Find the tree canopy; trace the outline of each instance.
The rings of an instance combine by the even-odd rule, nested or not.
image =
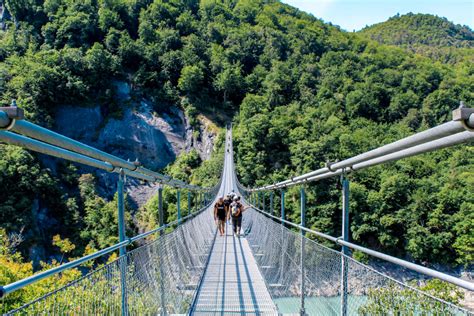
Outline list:
[[[444,19],[427,15],[398,16],[357,33],[349,33],[299,10],[274,0],[167,0],[44,0],[5,0],[6,7],[11,15],[0,32],[0,103],[9,104],[13,98],[26,112],[27,119],[47,127],[54,125],[56,109],[65,104],[100,104],[102,111],[110,115],[145,98],[160,112],[173,105],[183,108],[193,127],[198,125],[197,115],[204,114],[222,125],[229,118],[233,118],[238,177],[245,186],[254,186],[274,182],[321,167],[324,162],[343,159],[450,120],[452,111],[461,100],[471,107],[474,103],[473,32],[467,27],[455,25]],[[351,239],[358,243],[424,264],[469,265],[473,262],[474,237],[474,154],[472,146],[463,145],[351,174]],[[51,242],[57,234],[75,244],[64,256],[79,256],[89,247],[104,247],[116,241],[115,199],[100,196],[93,175],[76,175],[77,167],[57,161],[53,169],[35,155],[9,145],[0,145],[0,224],[7,234],[23,231],[27,239],[16,248],[25,259],[31,246],[41,244],[46,249],[42,259],[51,261],[59,251]],[[341,228],[340,195],[336,178],[308,186],[308,226],[339,237]],[[221,139],[211,160],[202,162],[194,151],[184,154],[165,171],[179,179],[207,185],[214,184],[218,180],[223,148]],[[157,223],[156,201],[152,200],[140,210],[127,209],[128,228],[135,231]],[[112,83],[114,79],[126,80],[132,87],[132,101],[122,104],[116,100]],[[291,220],[299,221],[297,189],[288,190],[288,215]],[[167,221],[175,216],[176,193],[170,189],[165,194],[168,205]],[[37,222],[34,218],[50,218],[48,223]]]

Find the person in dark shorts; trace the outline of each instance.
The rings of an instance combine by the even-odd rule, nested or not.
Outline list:
[[[224,200],[224,204],[226,212],[226,217],[227,221],[230,221],[230,205],[232,202],[232,195],[228,194],[227,195]]]
[[[234,236],[239,237],[240,235],[241,228],[242,224],[242,214],[248,207],[246,208],[245,209],[240,201],[240,197],[236,195],[235,195],[233,199],[233,201],[230,205],[230,216],[231,214],[233,228]]]
[[[218,229],[220,233],[220,236],[223,236],[225,233],[225,225],[227,214],[226,209],[224,203],[224,198],[220,197],[214,206],[214,219],[216,222]]]

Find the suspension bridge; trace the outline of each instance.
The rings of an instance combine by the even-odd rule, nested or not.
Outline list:
[[[81,277],[66,285],[52,289],[49,293],[21,306],[1,312],[6,315],[176,315],[184,314],[201,315],[471,315],[469,311],[392,278],[350,257],[350,248],[432,278],[437,278],[469,291],[474,291],[474,283],[354,244],[349,239],[349,222],[350,188],[347,174],[365,168],[455,145],[468,143],[474,141],[474,109],[462,107],[455,110],[451,121],[348,159],[333,163],[327,163],[326,167],[278,183],[256,188],[246,188],[239,183],[234,168],[231,130],[227,131],[224,164],[220,181],[216,186],[208,188],[194,186],[147,169],[136,162],[131,162],[109,154],[24,120],[22,110],[16,107],[0,108],[0,141],[34,151],[118,174],[117,186],[118,200],[117,206],[119,243],[86,256],[0,287],[1,304],[13,293],[25,290],[32,284],[118,251],[119,255],[116,260],[85,272]],[[342,219],[341,236],[331,236],[305,227],[306,197],[304,187],[307,183],[337,176],[342,179]],[[133,237],[126,236],[124,220],[124,188],[129,178],[161,183],[157,191],[160,223],[157,228]],[[252,206],[243,213],[242,237],[233,236],[227,223],[225,236],[218,236],[213,216],[213,205],[216,198],[234,190],[243,197],[243,203]],[[301,223],[293,223],[285,217],[285,189],[291,186],[300,186],[300,201]],[[163,186],[176,187],[178,196],[177,221],[163,223]],[[188,192],[187,214],[183,216],[179,197],[182,191]],[[340,246],[340,251],[325,246],[308,237],[319,237]],[[279,206],[274,204],[278,193]]]

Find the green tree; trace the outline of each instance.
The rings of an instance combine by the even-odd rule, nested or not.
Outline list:
[[[240,65],[226,65],[222,72],[217,75],[214,81],[214,85],[217,90],[223,92],[223,100],[224,104],[227,104],[228,99],[231,94],[240,92],[240,90],[243,86],[244,81],[241,73],[241,69]]]
[[[194,93],[198,92],[203,83],[204,77],[204,72],[199,66],[195,65],[196,66],[186,66],[181,70],[181,74],[178,83],[179,88],[182,92],[187,94]]]

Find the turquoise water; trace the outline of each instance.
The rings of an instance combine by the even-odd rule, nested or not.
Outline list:
[[[335,296],[331,297],[309,297],[305,298],[305,310],[308,315],[329,315],[340,314],[341,304],[341,300],[340,296]],[[287,314],[299,313],[300,309],[300,297],[286,297],[284,298],[278,298],[274,299],[280,313]],[[365,304],[367,300],[366,296],[360,296],[348,295],[348,315],[355,315],[361,305]]]

